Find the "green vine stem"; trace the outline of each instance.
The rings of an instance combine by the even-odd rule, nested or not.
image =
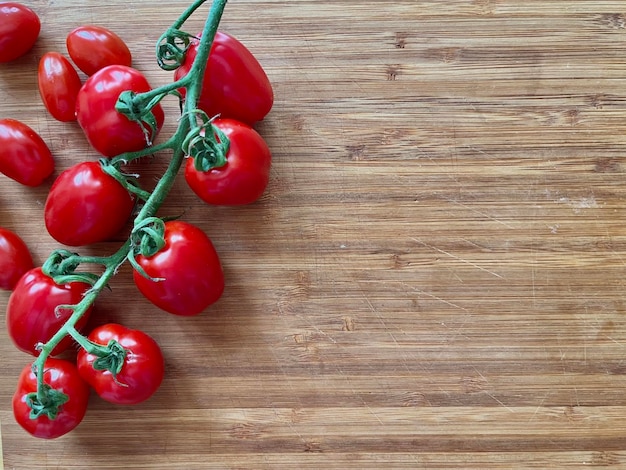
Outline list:
[[[53,350],[62,339],[69,335],[87,352],[99,356],[98,367],[110,370],[115,375],[122,368],[125,352],[118,343],[112,342],[105,346],[93,343],[76,330],[76,324],[94,302],[124,262],[133,257],[140,244],[132,235],[118,251],[108,257],[84,257],[66,250],[54,251],[44,265],[44,271],[59,283],[77,281],[88,282],[92,286],[77,305],[64,305],[57,307],[72,310],[72,315],[50,340],[39,346],[40,353],[32,367],[37,376],[37,391],[29,400],[33,405],[33,414],[41,413],[42,408],[50,416],[55,415],[57,407],[64,402],[63,394],[44,383],[44,365]],[[130,97],[132,108],[139,111],[149,110],[165,96],[180,88],[185,88],[187,95],[177,130],[166,142],[139,151],[122,154],[100,164],[111,167],[108,172],[119,180],[128,177],[119,171],[119,166],[139,158],[165,150],[172,150],[172,156],[166,170],[151,193],[136,188],[133,183],[123,184],[144,202],[134,220],[131,234],[135,234],[153,220],[158,210],[166,198],[183,163],[186,154],[183,144],[188,135],[199,126],[195,117],[198,112],[196,108],[209,55],[227,0],[214,0],[202,32],[195,60],[188,74],[179,80],[145,93],[135,94]],[[207,0],[196,0],[179,18],[167,32],[178,31],[182,24]],[[79,265],[86,263],[104,266],[103,274],[98,275],[74,271]],[[207,139],[215,139],[213,132],[208,132]]]

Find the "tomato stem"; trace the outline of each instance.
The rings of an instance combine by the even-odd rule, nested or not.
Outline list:
[[[107,258],[105,270],[86,293],[81,301],[77,304],[73,306],[62,306],[65,308],[70,308],[73,310],[72,314],[65,323],[55,334],[51,339],[41,346],[39,355],[35,363],[38,387],[38,399],[44,400],[44,381],[42,372],[46,360],[57,345],[62,340],[69,334],[83,347],[85,347],[90,352],[96,350],[91,347],[92,343],[87,343],[88,340],[75,329],[76,324],[94,302],[100,293],[108,284],[126,258],[131,246],[129,239],[116,253]]]
[[[46,416],[51,420],[56,418],[61,406],[69,401],[69,396],[61,391],[53,389],[45,383],[41,388],[38,388],[37,392],[27,394],[26,399],[27,403],[31,409],[30,416],[31,419],[36,419],[42,416]],[[41,374],[37,371],[37,377],[43,376],[43,370]]]
[[[151,193],[127,187],[145,201],[133,222],[133,232],[144,226],[148,220],[154,217],[170,190],[185,158],[185,152],[182,145],[190,130],[199,126],[195,117],[197,102],[202,86],[203,78],[211,48],[227,0],[214,0],[207,18],[197,51],[197,55],[189,73],[182,79],[146,93],[137,94],[131,97],[133,109],[139,113],[148,106],[148,110],[164,96],[182,87],[186,88],[187,96],[184,106],[183,116],[174,135],[164,143],[135,152],[123,153],[103,163],[112,167],[121,175],[118,166],[139,158],[164,150],[172,150],[172,157],[166,170]],[[37,379],[37,391],[32,398],[33,410],[50,403],[53,393],[48,385],[44,383],[44,363],[59,342],[69,334],[86,351],[104,358],[114,355],[120,360],[115,364],[116,371],[122,368],[125,350],[119,345],[102,346],[92,342],[76,330],[76,324],[94,302],[124,262],[134,255],[135,243],[131,237],[113,255],[106,257],[84,257],[66,250],[56,250],[44,264],[47,274],[57,280],[68,282],[79,279],[92,285],[78,304],[62,307],[72,309],[72,314],[61,328],[44,344],[40,346],[40,353],[33,366]],[[73,271],[82,263],[90,263],[104,266],[104,272],[99,276],[87,273],[85,277],[74,278],[83,274]],[[173,27],[177,29],[205,0],[198,0],[182,14]],[[209,131],[209,138],[215,139],[214,133]]]

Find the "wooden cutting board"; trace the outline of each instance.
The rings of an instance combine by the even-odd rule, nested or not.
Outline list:
[[[221,302],[196,318],[177,318],[159,311],[136,293],[127,265],[98,301],[94,324],[112,320],[147,331],[160,342],[166,358],[166,379],[158,393],[143,405],[118,408],[92,396],[85,421],[73,433],[51,442],[30,438],[13,420],[10,402],[17,376],[29,359],[13,347],[4,327],[0,335],[0,414],[6,469],[277,469],[455,468],[470,469],[626,467],[626,190],[623,157],[626,140],[626,15],[623,1],[503,0],[393,1],[231,0],[221,26],[244,42],[266,68],[277,97],[271,114],[257,127],[273,151],[273,168],[268,192],[257,205],[220,209],[201,204],[180,177],[162,211],[203,227],[213,240],[224,264],[227,287]],[[42,33],[33,51],[15,63],[0,65],[1,117],[19,118],[39,131],[54,151],[58,172],[79,161],[96,159],[77,126],[52,121],[38,99],[35,70],[39,58],[47,50],[65,51],[64,36],[75,26],[92,23],[108,27],[128,41],[136,65],[157,86],[173,78],[156,67],[152,53],[157,36],[187,7],[187,1],[143,1],[29,0],[42,19]],[[0,224],[21,234],[40,264],[57,245],[46,232],[41,214],[50,182],[29,190],[2,176],[0,183]],[[166,166],[167,154],[142,165],[142,183],[152,184]],[[85,249],[81,253],[112,254],[123,238]],[[168,100],[165,136],[175,128],[177,103]],[[190,33],[200,31],[207,9],[203,8],[187,22]],[[9,293],[0,293],[0,311],[4,312]]]

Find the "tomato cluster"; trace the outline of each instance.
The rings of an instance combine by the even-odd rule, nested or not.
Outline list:
[[[77,121],[94,153],[93,160],[79,161],[59,173],[51,185],[43,211],[45,226],[50,236],[64,246],[79,247],[112,240],[135,218],[122,251],[134,268],[133,279],[138,291],[157,308],[178,316],[198,315],[220,299],[224,290],[224,276],[219,255],[210,238],[198,227],[180,220],[165,221],[145,212],[152,193],[143,191],[119,166],[150,152],[166,119],[159,98],[137,107],[134,98],[155,92],[142,73],[132,66],[132,53],[122,38],[104,27],[86,24],[71,31],[65,39],[69,58],[59,51],[48,51],[40,57],[37,74],[40,99],[52,118],[62,122]],[[85,336],[93,300],[82,306],[98,286],[99,276],[74,272],[80,262],[55,264],[53,254],[43,266],[35,266],[28,247],[17,234],[0,227],[0,288],[12,291],[6,309],[7,330],[16,347],[35,358],[21,373],[12,403],[16,421],[33,436],[52,439],[75,429],[86,413],[90,388],[109,403],[134,404],[151,398],[163,380],[165,365],[160,347],[147,333],[112,323],[94,328]],[[203,80],[198,76],[199,96],[191,112],[208,117],[204,125],[189,130],[196,140],[211,149],[223,148],[221,159],[180,143],[180,152],[187,152],[183,179],[205,204],[238,205],[254,203],[261,198],[269,184],[271,153],[265,139],[252,127],[269,113],[274,99],[271,83],[258,61],[239,40],[219,30],[212,43]],[[0,118],[0,173],[24,186],[41,186],[55,171],[53,152],[37,132],[17,119]],[[12,62],[32,50],[40,31],[40,20],[32,10],[18,3],[0,3],[0,62]],[[192,75],[201,40],[200,34],[188,42],[173,81],[183,106],[187,89],[185,78]],[[102,264],[114,274],[121,262],[112,255]],[[74,361],[57,356],[70,354],[77,342],[79,347]],[[65,261],[80,256],[59,249]]]

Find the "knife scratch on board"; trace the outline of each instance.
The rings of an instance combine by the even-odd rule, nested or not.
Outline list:
[[[488,273],[500,279],[505,279],[502,275],[490,270],[470,261],[460,257],[434,246],[420,240],[414,237],[409,237],[414,241],[428,248],[433,250],[469,265]]]

